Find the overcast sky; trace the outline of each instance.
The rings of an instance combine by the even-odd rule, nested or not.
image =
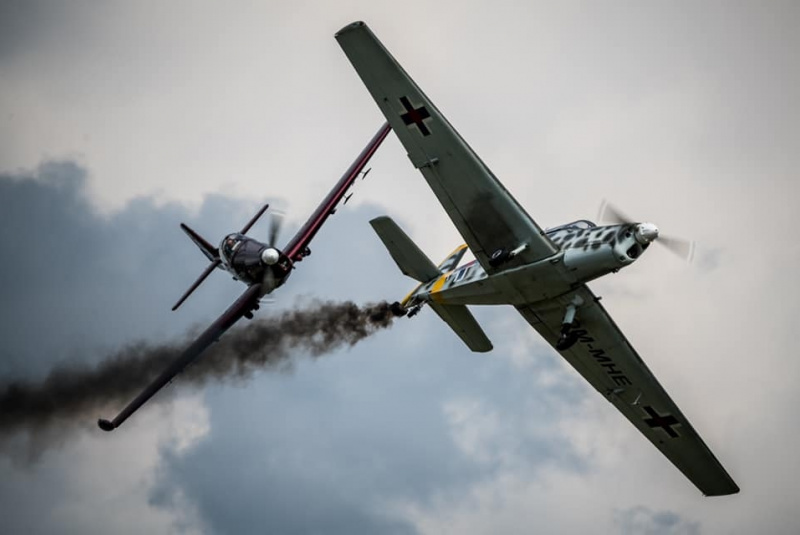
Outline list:
[[[587,532],[635,534],[797,533],[800,470],[797,466],[800,363],[794,338],[800,293],[795,280],[800,248],[793,238],[800,166],[800,36],[800,11],[794,2],[673,2],[659,6],[632,2],[366,2],[59,2],[7,0],[0,3],[0,242],[6,258],[0,269],[0,379],[38,379],[60,362],[96,363],[125,343],[173,340],[214,319],[243,289],[217,273],[176,313],[168,309],[206,264],[177,226],[184,220],[213,242],[242,225],[265,199],[287,210],[287,240],[384,121],[332,34],[353,20],[364,20],[536,221],[544,227],[595,215],[603,197],[668,233],[698,241],[696,261],[688,266],[656,247],[630,268],[591,285],[631,342],[742,489],[736,497],[706,498],[561,359],[511,307],[474,308],[496,349],[474,355],[428,310],[351,348],[315,359],[298,354],[290,371],[260,373],[246,381],[178,391],[152,403],[112,435],[96,430],[92,415],[31,460],[30,437],[22,433],[0,443],[0,519],[12,533],[554,533]],[[275,295],[278,310],[312,297],[366,301],[401,298],[410,288],[367,223],[381,213],[393,216],[436,262],[460,243],[458,234],[392,134],[372,160],[373,171],[312,243],[313,254]],[[264,237],[268,224],[260,223],[251,234]]]

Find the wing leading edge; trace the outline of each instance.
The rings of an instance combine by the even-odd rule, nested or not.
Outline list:
[[[187,367],[204,351],[239,320],[243,316],[254,309],[260,296],[261,284],[253,284],[214,322],[175,360],[135,398],[112,420],[99,419],[98,426],[105,431],[112,431],[118,427],[154,395]]]
[[[303,258],[303,252],[329,216],[333,214],[337,205],[357,177],[363,170],[369,160],[386,137],[391,129],[390,123],[385,123],[378,131],[313,213],[284,249],[285,253],[293,261]]]
[[[556,249],[540,228],[509,193],[363,22],[356,22],[345,27],[336,34],[337,40],[405,148],[414,166],[419,169],[480,264],[490,273],[501,268],[491,258],[494,253],[516,251],[516,257],[503,264],[502,270],[554,255]]]
[[[542,303],[517,307],[521,314],[554,349],[559,338],[565,307],[576,298],[582,303],[578,310],[578,340],[571,348],[559,352],[584,378],[610,402],[688,478],[707,496],[729,495],[739,492],[739,488],[630,344],[594,294],[585,285],[577,290],[559,298]]]

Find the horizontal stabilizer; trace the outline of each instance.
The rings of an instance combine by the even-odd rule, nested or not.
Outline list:
[[[370,221],[370,223],[382,241],[399,268],[404,274],[420,282],[427,282],[440,276],[440,272],[434,264],[389,216],[381,216]]]
[[[429,305],[453,330],[466,344],[473,352],[488,352],[493,348],[492,344],[472,314],[465,305],[445,305],[430,301]]]
[[[175,311],[196,289],[210,274],[211,272],[221,264],[221,260],[218,258],[212,259],[212,261],[192,285],[181,297],[176,304],[172,307],[172,311]]]
[[[198,247],[209,260],[213,261],[219,257],[219,251],[201,236],[187,225],[181,222],[180,227]]]

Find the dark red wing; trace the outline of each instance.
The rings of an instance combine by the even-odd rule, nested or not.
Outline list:
[[[371,157],[388,134],[391,129],[389,124],[385,123],[376,134],[306,222],[298,232],[283,249],[285,254],[294,262],[302,257],[302,253],[326,220],[333,212],[335,208],[350,186],[364,168]]]
[[[255,284],[248,287],[246,291],[173,362],[135,398],[111,421],[102,419],[97,422],[102,430],[110,431],[118,427],[130,416],[206,350],[213,343],[245,314],[253,310],[260,296],[261,284]]]

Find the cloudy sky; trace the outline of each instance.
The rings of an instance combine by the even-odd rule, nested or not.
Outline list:
[[[602,399],[508,306],[474,309],[496,349],[473,355],[429,310],[346,350],[315,359],[299,353],[290,369],[196,390],[176,388],[110,435],[96,429],[93,414],[47,441],[23,432],[0,440],[0,518],[9,533],[563,533],[584,531],[631,534],[798,533],[797,517],[800,371],[794,334],[800,292],[794,279],[800,248],[793,240],[800,148],[798,7],[792,2],[682,2],[645,6],[638,2],[404,2],[59,2],[6,0],[0,4],[0,241],[6,258],[0,269],[0,379],[38,380],[60,363],[95,364],[127,343],[170,341],[215,318],[243,288],[221,274],[213,277],[175,314],[169,308],[205,264],[177,227],[184,220],[212,241],[241,226],[264,200],[286,209],[288,239],[384,120],[332,36],[346,23],[363,19],[542,227],[595,215],[604,197],[630,214],[698,242],[696,261],[689,266],[654,248],[631,268],[592,285],[629,339],[743,490],[737,496],[707,499]],[[380,213],[393,216],[435,261],[460,244],[458,235],[392,135],[372,160],[373,172],[312,243],[314,254],[276,295],[277,311],[311,299],[397,300],[413,285],[396,268],[366,222]],[[252,233],[267,235],[263,222]]]

